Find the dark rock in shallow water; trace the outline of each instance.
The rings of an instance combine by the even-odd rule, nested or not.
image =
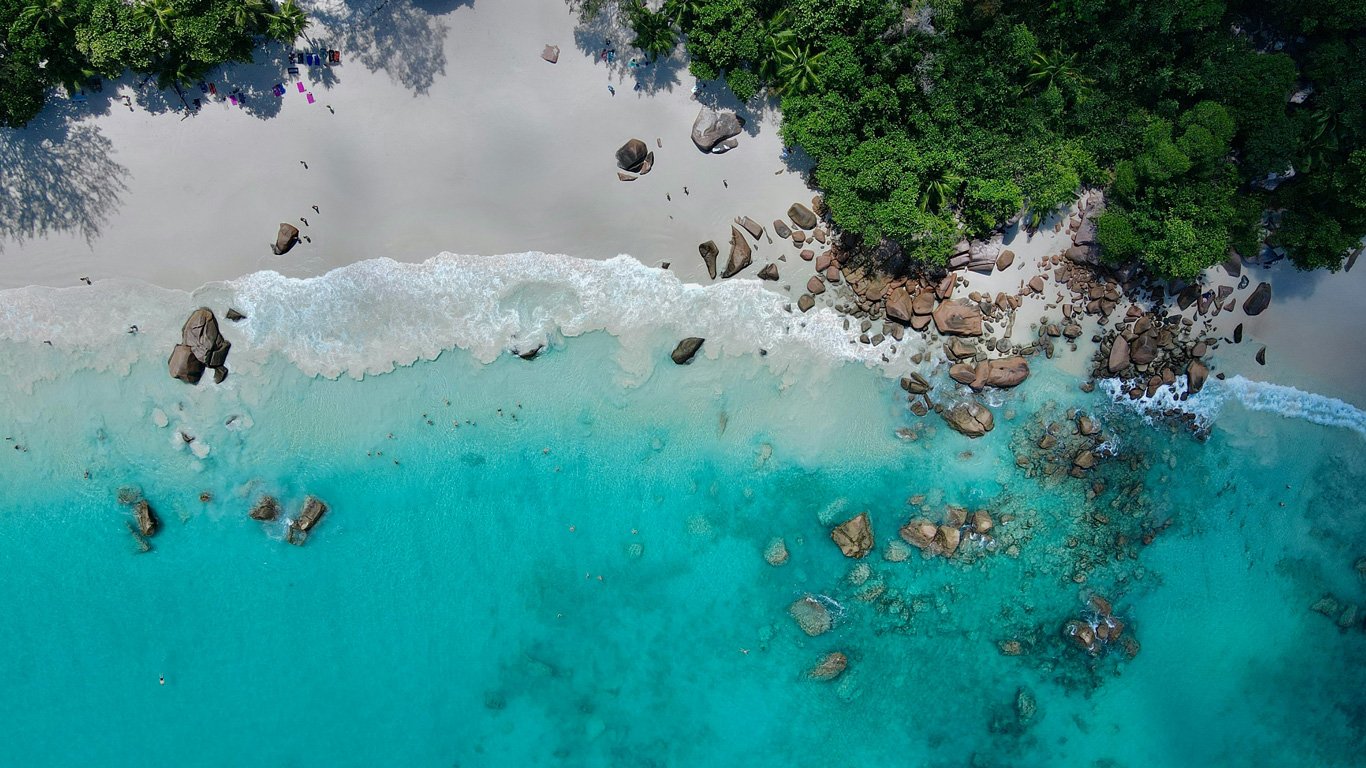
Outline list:
[[[848,663],[847,657],[844,653],[836,651],[828,654],[812,669],[807,673],[810,679],[822,681],[830,681],[836,679],[847,669]]]
[[[1188,391],[1193,394],[1199,392],[1203,387],[1208,378],[1209,372],[1208,366],[1198,360],[1192,360],[1187,367]]]
[[[225,316],[229,321],[236,322],[246,319],[246,315],[235,309],[230,307],[227,311]]]
[[[731,248],[726,268],[722,273],[722,278],[730,278],[749,266],[752,262],[752,250],[747,240],[737,227],[732,226]]]
[[[951,428],[971,438],[980,437],[994,428],[994,418],[989,409],[972,400],[966,400],[958,403],[949,408],[945,409],[941,415]]]
[[[528,361],[536,359],[545,348],[545,344],[537,344],[525,349],[519,349],[514,352],[519,358]]]
[[[789,613],[797,623],[803,632],[809,636],[817,636],[829,630],[833,624],[833,620],[824,602],[810,594],[792,603],[789,607]]]
[[[717,260],[719,253],[719,249],[714,241],[708,241],[699,245],[699,252],[705,264],[710,278],[715,279],[717,276]]]
[[[250,511],[249,516],[253,519],[260,521],[270,521],[275,520],[278,516],[280,509],[279,502],[273,497],[268,495],[260,498]]]
[[[758,273],[758,277],[764,280],[773,281],[778,280],[780,276],[776,264],[770,263],[762,268]]]
[[[291,522],[287,534],[287,539],[291,544],[301,545],[306,541],[307,535],[327,512],[328,508],[325,503],[313,496],[308,496],[305,501],[299,517]]]
[[[226,366],[220,365],[213,368],[214,374],[214,384],[221,384],[228,376],[229,372]]]
[[[133,511],[139,533],[146,538],[155,534],[159,526],[159,520],[146,500],[139,499],[133,506]]]
[[[291,224],[285,223],[280,223],[277,235],[277,239],[272,246],[272,250],[275,255],[283,255],[289,252],[299,240],[299,230]]]
[[[1266,352],[1267,348],[1263,345],[1256,354],[1255,357],[1256,362],[1260,365],[1266,365]]]
[[[1245,314],[1252,316],[1258,315],[1268,307],[1271,300],[1272,293],[1270,284],[1266,282],[1261,282],[1254,290],[1245,301],[1243,307]]]
[[[194,357],[190,347],[184,344],[178,344],[174,349],[168,363],[169,371],[171,376],[191,384],[197,384],[203,375],[204,369],[204,364]]]
[[[901,379],[901,385],[903,389],[912,394],[924,394],[930,391],[930,384],[924,376],[918,373],[911,373],[910,375]]]
[[[681,340],[671,354],[671,358],[675,364],[682,365],[690,363],[706,339],[698,337],[690,337]]]
[[[861,558],[874,548],[874,542],[869,515],[865,512],[842,523],[832,531],[831,537],[845,556],[857,559]]]
[[[814,298],[809,294],[804,294],[799,297],[797,304],[799,310],[804,313],[808,311],[814,307]]]
[[[723,143],[742,132],[745,121],[732,111],[720,111],[703,107],[695,118],[691,131],[691,139],[702,152],[713,152]]]

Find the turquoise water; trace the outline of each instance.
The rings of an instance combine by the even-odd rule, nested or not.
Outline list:
[[[1231,384],[1206,442],[1152,423],[1040,362],[1025,387],[994,400],[998,429],[974,442],[908,412],[894,377],[810,345],[823,321],[786,336],[764,324],[712,340],[692,366],[674,367],[667,354],[687,317],[607,329],[585,287],[510,281],[497,296],[521,323],[486,345],[447,331],[464,349],[385,352],[404,365],[380,376],[382,356],[346,364],[348,349],[364,347],[365,322],[305,351],[278,344],[270,323],[300,320],[298,295],[260,283],[213,287],[195,297],[160,294],[170,315],[233,295],[252,319],[224,330],[235,342],[228,383],[190,388],[165,376],[163,344],[179,327],[128,314],[138,302],[104,304],[110,336],[44,326],[51,348],[10,328],[0,341],[0,494],[0,653],[0,761],[7,765],[843,765],[861,763],[998,766],[1358,765],[1366,722],[1366,633],[1309,610],[1322,595],[1366,606],[1366,584],[1353,565],[1366,551],[1364,438],[1348,425],[1329,426],[1242,407]],[[1048,420],[1063,422],[1072,407],[1097,417],[1116,454],[1085,479],[1033,477],[1014,462]],[[997,544],[965,540],[959,558],[890,560],[883,553],[910,516],[939,517],[947,504],[993,511]],[[1093,593],[1108,597],[1142,650],[1091,658],[1060,635]],[[291,514],[313,493],[332,509],[303,547],[284,543],[282,525],[252,522],[245,512],[261,492],[277,494]],[[828,526],[868,510],[878,546],[861,564],[840,555]],[[164,524],[141,553],[116,496],[122,486],[138,486]],[[835,629],[814,639],[799,632],[786,606],[808,592],[837,604]],[[486,352],[536,335],[574,326],[533,362]],[[833,683],[808,680],[805,672],[834,649],[848,654],[849,670]],[[737,315],[768,312],[757,294],[723,296]],[[70,294],[11,294],[10,307],[64,302]],[[762,552],[774,536],[786,539],[789,563],[770,567]],[[443,305],[452,316],[500,317],[473,306]],[[684,297],[711,314],[715,292]],[[353,312],[342,291],[327,299],[337,312]],[[156,331],[121,334],[130,316]],[[341,378],[310,376],[327,358]],[[997,643],[1020,641],[1022,655],[1003,656]],[[572,321],[541,305],[576,306]]]

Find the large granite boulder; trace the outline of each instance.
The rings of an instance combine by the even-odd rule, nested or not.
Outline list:
[[[1022,356],[1013,356],[1004,358],[986,361],[977,366],[977,376],[972,385],[974,389],[980,389],[986,386],[1002,388],[1010,388],[1018,385],[1028,378],[1030,371],[1027,361]]]
[[[272,244],[272,250],[275,255],[285,255],[299,240],[299,230],[291,224],[287,223],[280,223],[277,234],[277,238],[274,244]]]
[[[803,632],[809,636],[818,636],[829,630],[833,624],[833,620],[824,602],[811,595],[807,595],[793,602],[789,607],[789,613],[797,623]]]
[[[808,207],[801,203],[795,203],[787,211],[788,216],[798,228],[806,230],[814,229],[818,223],[818,219],[815,213]]]
[[[905,288],[900,286],[888,292],[885,303],[886,316],[903,324],[909,324],[914,316],[914,299]]]
[[[301,545],[305,542],[307,535],[317,524],[327,511],[328,507],[324,502],[310,495],[306,498],[302,509],[298,518],[290,522],[286,537],[289,542],[296,545]]]
[[[899,530],[901,538],[909,544],[921,550],[934,554],[936,550],[934,542],[939,528],[933,522],[923,518],[917,518],[911,520]]]
[[[133,512],[139,533],[144,537],[149,537],[155,534],[159,526],[159,520],[146,500],[140,499],[133,504]]]
[[[1188,390],[1191,394],[1198,393],[1203,387],[1207,380],[1209,373],[1209,369],[1207,365],[1199,360],[1192,360],[1187,366]]]
[[[764,228],[750,217],[746,216],[744,217],[737,217],[736,222],[748,232],[756,241],[762,238],[764,234]]]
[[[1265,282],[1261,282],[1254,290],[1245,301],[1243,307],[1245,313],[1250,316],[1254,316],[1258,315],[1268,307],[1271,300],[1271,287],[1269,283]]]
[[[616,151],[616,158],[617,164],[620,169],[632,172],[638,172],[650,154],[647,145],[641,140],[633,138],[629,140]]]
[[[726,151],[719,146],[742,132],[745,120],[731,111],[720,111],[703,107],[695,119],[691,131],[691,137],[696,146],[704,152]]]
[[[174,347],[171,357],[168,362],[169,372],[171,376],[193,385],[199,382],[205,369],[204,364],[194,356],[189,345],[179,344]]]
[[[671,354],[671,358],[675,364],[682,365],[689,364],[704,342],[704,338],[694,337],[690,337],[681,340]]]
[[[973,400],[964,400],[944,410],[941,415],[951,428],[970,438],[980,437],[994,428],[994,417],[989,409]]]
[[[839,547],[845,556],[857,559],[864,557],[874,546],[874,542],[869,515],[865,512],[840,524],[831,532],[831,538]]]
[[[962,299],[958,300],[941,302],[932,315],[936,327],[941,334],[963,336],[981,336],[983,332],[981,309],[977,304]]]
[[[1116,336],[1111,347],[1107,362],[1107,367],[1110,373],[1118,373],[1126,368],[1129,364],[1129,342],[1122,336]]]
[[[746,238],[737,227],[732,226],[731,247],[726,268],[722,273],[722,278],[730,278],[752,264],[752,250]]]
[[[714,280],[717,276],[717,260],[719,253],[719,249],[714,241],[710,240],[699,245],[699,252],[707,269],[710,278]]]

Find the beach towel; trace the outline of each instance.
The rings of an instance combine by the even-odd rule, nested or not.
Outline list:
[[[286,93],[286,89],[283,85],[277,83],[272,89],[277,97],[281,97]]]
[[[307,94],[307,103],[312,104],[316,101],[312,93],[311,92]]]
[[[298,92],[302,93],[306,91],[306,86],[301,82],[296,83]]]
[[[289,75],[298,75],[299,71],[298,67],[292,66],[287,69]]]
[[[236,96],[234,95],[230,95],[229,99],[231,104],[235,106],[238,105],[238,100]]]

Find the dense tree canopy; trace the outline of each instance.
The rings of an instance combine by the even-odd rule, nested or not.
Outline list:
[[[306,14],[291,0],[278,6],[267,0],[0,0],[0,125],[21,126],[36,116],[53,86],[62,86],[73,92],[99,77],[116,77],[127,71],[155,75],[165,87],[196,81],[215,66],[226,62],[250,60],[254,48],[264,39],[293,42],[308,24]]]
[[[736,95],[746,100],[764,90],[780,98],[784,138],[815,159],[814,181],[824,192],[835,223],[871,247],[894,243],[914,259],[941,264],[961,236],[983,236],[1018,216],[1033,224],[1071,201],[1080,185],[1105,186],[1109,206],[1097,224],[1103,257],[1117,262],[1137,259],[1161,275],[1188,277],[1224,259],[1230,246],[1253,254],[1263,239],[1286,248],[1299,265],[1337,267],[1366,230],[1366,0],[918,0],[666,0],[661,12],[684,36],[693,74],[702,79],[724,76]]]

